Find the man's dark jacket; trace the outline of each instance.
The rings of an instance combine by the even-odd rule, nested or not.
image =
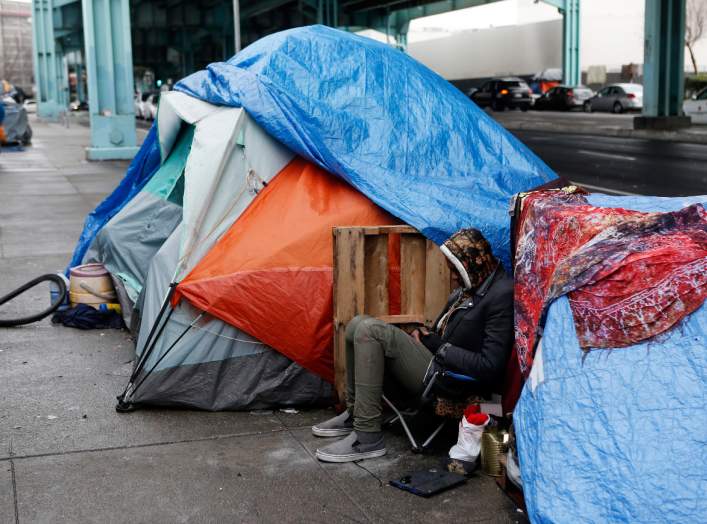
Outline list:
[[[443,367],[451,371],[473,377],[478,383],[481,390],[498,392],[502,386],[505,369],[514,342],[513,295],[513,279],[507,276],[503,268],[499,267],[488,282],[482,284],[472,297],[467,299],[452,313],[442,337],[435,331],[421,339],[424,345],[437,355],[436,360]],[[452,293],[447,304],[432,328],[436,330],[440,319],[456,301],[462,291],[460,287]]]

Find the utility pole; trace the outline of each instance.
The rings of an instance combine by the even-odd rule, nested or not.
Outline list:
[[[239,0],[233,0],[233,8],[234,30],[234,45],[235,53],[238,53],[241,49],[241,39],[240,16],[240,9]]]

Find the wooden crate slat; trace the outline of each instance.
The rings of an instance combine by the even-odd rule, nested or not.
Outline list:
[[[373,316],[387,315],[389,312],[389,295],[388,240],[388,235],[366,236],[365,241],[364,272],[365,279],[364,286],[365,290],[364,313]]]
[[[375,317],[386,322],[390,324],[424,324],[424,315],[382,315]]]
[[[446,258],[439,248],[434,242],[427,240],[426,245],[425,299],[424,310],[425,324],[430,325],[433,323],[446,304],[451,290],[450,277],[451,277],[449,268],[446,262]]]
[[[345,398],[345,381],[346,367],[344,335],[346,326],[351,319],[363,311],[365,295],[364,260],[364,235],[358,228],[334,228],[334,277],[333,294],[335,341],[334,347],[335,385],[340,402]]]
[[[401,315],[419,315],[424,316],[425,290],[426,239],[420,235],[405,234],[401,236]]]

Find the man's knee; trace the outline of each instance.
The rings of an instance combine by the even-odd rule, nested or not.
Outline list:
[[[355,333],[358,327],[366,318],[371,318],[367,315],[358,315],[348,322],[345,331],[345,337],[347,342],[352,343],[354,342]]]
[[[388,331],[394,326],[392,326],[381,320],[368,316],[361,319],[356,328],[354,334],[354,340],[356,343],[374,340],[381,343],[385,342]]]

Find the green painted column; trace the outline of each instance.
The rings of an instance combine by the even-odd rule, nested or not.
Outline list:
[[[645,0],[645,28],[644,67],[643,71],[644,81],[643,116],[650,117],[669,117],[681,115],[684,90],[684,62],[685,0]]]
[[[66,105],[62,104],[63,95],[60,80],[63,76],[59,66],[63,64],[63,56],[57,53],[54,26],[53,8],[53,0],[32,0],[33,57],[36,89],[37,113],[39,117],[56,121],[66,109]]]
[[[563,23],[563,82],[568,85],[581,85],[580,46],[580,0],[565,0],[564,16]]]
[[[134,94],[132,54],[130,28],[129,0],[82,0],[85,51],[84,55],[87,74],[88,93],[91,133],[91,143],[87,150],[87,158],[91,160],[130,159],[137,153],[134,108],[133,98]]]
[[[580,0],[541,0],[545,3],[556,7],[563,16],[563,83],[567,85],[581,85],[580,45],[580,28],[581,24],[580,11]]]

